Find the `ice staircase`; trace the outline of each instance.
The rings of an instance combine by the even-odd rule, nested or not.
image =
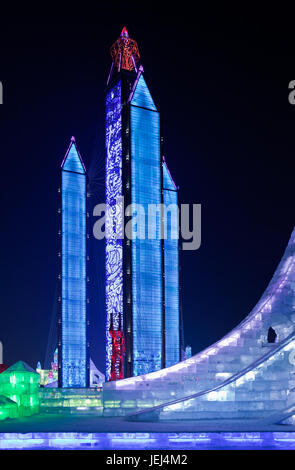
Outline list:
[[[286,339],[291,337],[295,332],[295,229],[294,229],[282,259],[265,292],[255,307],[241,323],[222,339],[208,348],[187,360],[165,369],[148,374],[105,384],[103,393],[104,409],[104,415],[123,415],[147,408],[151,408],[176,399],[183,399],[194,394],[213,389],[238,374],[269,354],[273,354],[279,349]],[[274,328],[278,336],[275,344],[267,344],[267,333],[270,325]]]

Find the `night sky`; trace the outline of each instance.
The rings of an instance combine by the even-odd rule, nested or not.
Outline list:
[[[119,35],[123,25],[138,43],[148,85],[161,114],[165,156],[174,180],[180,187],[181,203],[202,203],[202,242],[200,250],[181,252],[182,302],[185,344],[191,345],[194,353],[215,342],[244,318],[260,298],[281,258],[295,222],[294,211],[294,137],[295,107],[288,103],[288,83],[295,78],[295,65],[290,28],[277,20],[262,19],[246,20],[243,12],[234,12],[221,18],[217,12],[206,15],[189,12],[153,9],[151,5],[145,14],[125,3],[123,7],[105,7],[98,12],[71,12],[65,17],[49,14],[43,17],[17,16],[2,19],[0,38],[0,79],[3,84],[4,104],[0,106],[1,209],[0,336],[4,349],[4,361],[10,365],[21,358],[34,367],[39,359],[44,364],[49,338],[55,338],[51,325],[55,314],[57,275],[57,194],[59,167],[73,134],[90,175],[90,187],[98,203],[104,201],[104,97],[106,81],[111,63],[109,48]],[[100,369],[104,370],[104,252],[102,243],[92,239],[92,259],[99,261],[99,268],[92,273],[91,354]]]

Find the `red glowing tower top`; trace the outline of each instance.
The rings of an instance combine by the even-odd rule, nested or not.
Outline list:
[[[111,46],[110,51],[113,63],[117,68],[119,72],[121,69],[130,70],[135,70],[137,73],[137,67],[136,65],[140,58],[137,42],[129,37],[126,27],[124,27],[117,41]]]

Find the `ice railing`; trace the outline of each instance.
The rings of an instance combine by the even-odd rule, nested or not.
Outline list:
[[[236,382],[236,387],[238,387],[246,382],[255,380],[256,375],[260,373],[263,367],[267,368],[273,363],[281,360],[281,353],[284,352],[295,351],[295,343],[294,332],[290,335],[276,347],[276,349],[270,351],[245,368],[224,381],[220,384],[206,390],[200,391],[185,397],[175,399],[147,409],[131,413],[127,417],[136,419],[138,416],[163,410],[164,412],[181,410],[186,403],[203,396],[208,395],[208,401],[226,401],[226,393],[232,392],[232,390],[221,390]],[[288,409],[293,410],[294,403],[288,404]],[[279,421],[280,412],[276,413],[277,419]],[[290,361],[290,367],[292,366],[292,362]],[[281,410],[282,415],[285,410]]]
[[[277,294],[280,295],[284,287],[287,283],[288,279],[294,268],[295,254],[294,255],[295,245],[295,228],[294,228],[283,256],[273,276],[259,301],[245,319],[220,340],[192,357],[167,368],[161,370],[138,376],[124,379],[114,382],[109,382],[105,384],[107,389],[109,384],[117,389],[128,387],[139,382],[151,381],[163,378],[168,375],[177,372],[184,371],[192,365],[200,363],[221,351],[225,347],[232,345],[234,346],[244,332],[255,329],[256,322],[262,320],[267,314],[271,314],[273,302],[277,299]]]

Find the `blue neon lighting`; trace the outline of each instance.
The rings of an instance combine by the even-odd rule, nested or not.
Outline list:
[[[86,292],[86,177],[84,168],[79,156],[76,146],[73,142],[62,167],[62,299],[61,319],[62,323],[61,352],[61,374],[63,387],[86,387],[87,381],[87,369]]]
[[[113,226],[110,226],[110,219],[106,215],[106,225],[108,232],[112,236],[106,240],[106,380],[109,380],[111,371],[111,337],[109,333],[111,318],[113,316],[113,326],[116,330],[119,325],[119,319],[121,315],[121,325],[123,328],[123,257],[122,240],[117,237],[122,233],[122,220],[118,214],[115,214],[115,205],[118,197],[122,195],[122,154],[121,131],[121,82],[119,82],[107,93],[106,104],[106,134],[105,138],[106,144],[106,203],[114,208],[112,222]]]
[[[187,450],[206,449],[216,450],[217,449],[274,449],[279,450],[286,449],[295,450],[295,432],[268,432],[252,432],[248,431],[244,432],[222,432],[193,432],[181,433],[177,432],[163,433],[144,433],[144,435],[135,432],[123,433],[104,433],[56,432],[35,432],[27,434],[15,432],[0,434],[0,449],[88,449],[86,448],[111,450],[118,449],[135,450],[143,446],[147,449]]]
[[[155,371],[161,369],[162,345],[162,264],[160,232],[161,234],[161,222],[160,217],[153,220],[157,235],[157,239],[147,239],[147,220],[141,220],[148,215],[148,203],[161,204],[160,129],[159,116],[144,80],[141,75],[131,103],[131,199],[133,204],[141,204],[145,210],[145,216],[137,213],[137,223],[141,226],[145,223],[146,238],[142,239],[136,238],[132,240],[132,292],[133,330],[133,376]],[[133,221],[132,231],[136,233],[136,222]]]
[[[62,167],[63,170],[75,172],[84,174],[85,172],[84,166],[81,160],[77,149],[75,145],[76,144],[72,144],[69,150]]]
[[[180,361],[180,346],[179,342],[180,338],[179,311],[179,252],[177,234],[178,236],[178,218],[174,218],[175,216],[173,212],[167,213],[167,237],[164,241],[164,258],[165,280],[165,356],[166,368]],[[170,204],[178,205],[178,197],[176,188],[167,167],[165,161],[163,164],[163,184],[164,204],[167,209]]]
[[[152,97],[144,79],[143,75],[141,75],[136,86],[136,88],[131,101],[132,105],[145,108],[152,110],[157,111],[157,109],[155,105]]]

